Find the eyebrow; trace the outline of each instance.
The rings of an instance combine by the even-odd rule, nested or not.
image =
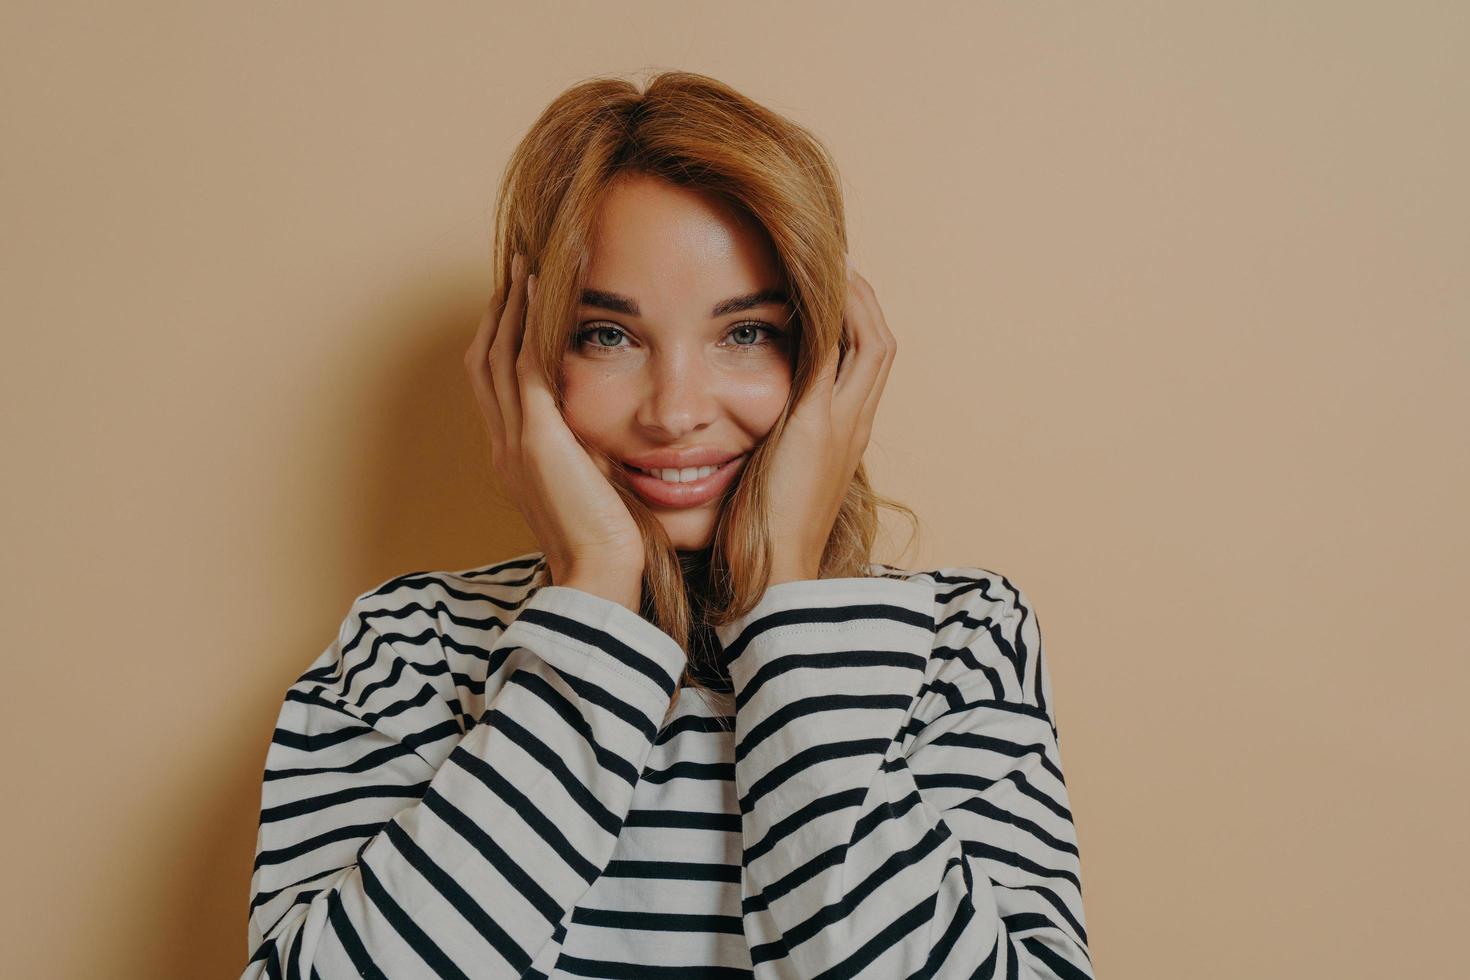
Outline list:
[[[716,304],[711,311],[710,317],[719,317],[770,304],[789,304],[791,298],[783,288],[775,287],[731,298]],[[635,299],[617,293],[593,289],[584,289],[581,294],[581,305],[634,317],[641,317],[640,307]]]

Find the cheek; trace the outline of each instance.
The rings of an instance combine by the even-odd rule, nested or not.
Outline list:
[[[785,406],[790,390],[791,379],[788,372],[774,371],[731,378],[726,383],[723,400],[733,414],[738,416],[744,428],[750,431],[765,433],[774,426]]]
[[[569,361],[563,368],[561,379],[563,391],[563,413],[569,427],[595,444],[600,444],[599,435],[616,429],[619,422],[634,410],[629,402],[630,387],[625,379]]]

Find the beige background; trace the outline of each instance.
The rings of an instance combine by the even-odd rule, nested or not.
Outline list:
[[[1033,597],[1047,647],[1082,858],[1087,925],[1102,978],[1449,976],[1461,969],[1468,897],[1465,589],[1470,585],[1470,370],[1469,15],[1460,3],[973,4],[690,4],[6,4],[0,14],[4,499],[5,974],[12,977],[236,977],[246,958],[246,904],[264,754],[283,690],[326,645],[353,595],[407,570],[469,567],[536,547],[488,488],[487,454],[460,359],[488,294],[489,204],[507,153],[550,98],[583,76],[681,67],[713,74],[815,129],[844,168],[855,254],[901,342],[868,458],[877,484],[924,517],[924,536],[905,554],[901,522],[883,559],[913,565],[978,564],[1009,575]]]

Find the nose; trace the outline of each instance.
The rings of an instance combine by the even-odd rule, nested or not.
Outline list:
[[[649,361],[646,389],[635,417],[641,426],[663,439],[672,441],[707,427],[714,421],[718,409],[713,376],[697,350],[672,349],[658,352]]]

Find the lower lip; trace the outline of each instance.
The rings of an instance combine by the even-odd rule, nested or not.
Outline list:
[[[625,467],[632,485],[642,498],[653,504],[668,508],[690,508],[710,502],[720,496],[729,485],[746,458],[744,454],[725,463],[707,477],[684,483],[670,483],[634,469],[630,466]]]

